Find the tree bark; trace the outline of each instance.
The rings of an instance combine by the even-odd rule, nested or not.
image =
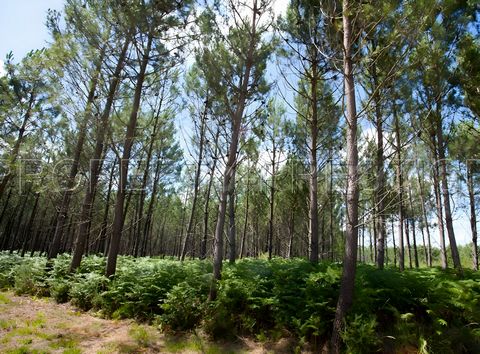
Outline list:
[[[21,125],[18,131],[18,136],[10,155],[10,160],[9,162],[12,166],[18,158],[20,150],[21,144],[23,143],[23,139],[32,113],[33,107],[36,97],[35,89],[31,89],[30,96],[28,105]],[[13,175],[10,170],[3,178],[0,184],[0,199],[2,198],[9,181]]]
[[[311,90],[311,96],[312,114],[310,122],[310,130],[311,146],[309,147],[310,157],[309,193],[309,230],[310,250],[309,259],[311,263],[318,263],[319,247],[318,224],[318,182],[317,157],[318,123],[317,90],[317,63],[316,56],[317,50],[315,46],[312,63]]]
[[[187,230],[182,249],[180,260],[184,261],[187,252],[187,248],[189,240],[193,231],[193,226],[198,195],[200,183],[200,178],[201,170],[203,159],[205,139],[206,127],[206,122],[209,104],[209,100],[208,95],[204,105],[204,110],[202,114],[200,125],[199,149],[198,158],[196,166],[192,204]]]
[[[453,223],[450,202],[450,196],[448,184],[448,178],[445,154],[445,146],[443,136],[443,131],[441,119],[441,109],[437,101],[436,133],[437,135],[437,144],[439,161],[435,162],[440,164],[440,172],[441,186],[443,197],[443,201],[445,213],[445,221],[447,229],[447,235],[448,235],[454,268],[460,270],[462,269],[460,259],[453,227]]]
[[[95,147],[92,159],[90,161],[90,181],[89,185],[86,189],[81,211],[78,232],[74,247],[70,269],[71,272],[75,271],[80,265],[82,257],[84,252],[86,240],[88,235],[88,229],[89,221],[93,204],[94,195],[98,182],[100,171],[100,160],[103,154],[105,137],[108,127],[109,119],[116,93],[120,81],[120,77],[124,66],[128,48],[130,44],[130,40],[127,36],[118,59],[112,79],[109,86],[107,98],[103,112],[97,130]]]
[[[469,198],[470,210],[470,221],[472,236],[472,253],[473,269],[477,271],[479,270],[478,256],[477,233],[476,209],[475,202],[475,194],[474,189],[473,176],[471,164],[467,160],[467,182]]]
[[[345,252],[343,266],[343,271],[333,327],[332,340],[332,348],[334,353],[340,353],[341,333],[344,327],[344,318],[352,303],[353,299],[356,265],[358,237],[358,205],[359,199],[358,166],[357,127],[357,121],[352,56],[351,52],[353,35],[350,14],[351,9],[350,0],[344,0],[342,13],[343,23],[344,78],[345,101],[346,107],[346,134],[347,142],[346,146],[347,156],[347,161],[346,222],[346,229]]]
[[[399,217],[398,232],[398,257],[399,267],[400,271],[403,271],[405,267],[404,246],[403,234],[404,220],[403,192],[403,174],[402,167],[401,146],[400,127],[399,118],[394,108],[395,129],[396,147],[396,156],[397,160],[396,167],[396,178],[398,193],[398,213]]]
[[[135,91],[132,106],[132,110],[130,115],[123,147],[122,157],[120,161],[120,172],[119,187],[117,193],[114,214],[113,226],[111,240],[108,255],[105,275],[109,277],[115,274],[116,269],[116,265],[124,223],[124,204],[128,175],[128,171],[129,161],[133,144],[137,122],[138,115],[147,66],[150,58],[150,52],[153,40],[153,34],[149,33],[145,50],[142,57],[135,87]]]
[[[247,97],[249,80],[254,63],[254,50],[256,45],[257,7],[257,0],[255,0],[253,6],[253,10],[251,30],[251,37],[248,52],[246,56],[245,67],[240,87],[239,94],[235,111],[232,117],[232,136],[229,148],[229,153],[223,174],[222,189],[220,193],[219,211],[215,231],[214,245],[213,278],[209,295],[209,300],[215,300],[217,295],[217,281],[221,279],[221,274],[223,255],[223,236],[226,212],[228,190],[230,186],[231,179],[235,171],[237,160],[237,153],[239,142],[241,123],[246,102]]]
[[[91,117],[92,105],[94,104],[101,68],[106,47],[101,48],[100,57],[98,61],[91,81],[84,114],[78,128],[78,136],[74,151],[71,168],[66,183],[66,187],[63,193],[62,200],[58,210],[57,220],[53,240],[47,258],[51,259],[57,256],[64,234],[65,221],[67,220],[71,197],[73,193],[75,185],[75,181],[79,168],[81,156],[87,133],[87,127]]]
[[[235,263],[236,253],[236,229],[235,212],[236,194],[236,190],[235,186],[236,182],[236,169],[235,167],[232,177],[230,181],[230,186],[228,196],[228,206],[229,210],[228,212],[229,216],[228,243],[228,259],[230,264]]]

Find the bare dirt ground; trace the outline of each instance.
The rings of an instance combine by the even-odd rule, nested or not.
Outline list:
[[[108,320],[96,317],[92,314],[81,312],[69,304],[56,304],[52,299],[17,296],[10,292],[0,292],[0,353],[63,353],[67,354],[82,353],[204,353],[212,354],[237,353],[288,353],[294,351],[289,342],[281,341],[277,343],[261,344],[245,339],[241,339],[236,343],[213,343],[196,334],[191,334],[180,337],[172,337],[164,335],[152,326],[138,324],[133,321],[123,320]]]

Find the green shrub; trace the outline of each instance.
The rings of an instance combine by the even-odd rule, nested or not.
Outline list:
[[[27,258],[19,265],[13,268],[14,275],[14,289],[16,294],[19,295],[26,294],[38,296],[48,296],[49,294],[46,274],[45,269],[45,260],[40,258]]]
[[[184,331],[193,329],[198,326],[205,315],[205,308],[211,277],[208,275],[203,275],[180,283],[176,285],[169,291],[165,300],[160,306],[164,313],[159,318],[162,328],[167,330],[178,331]]]
[[[381,351],[381,342],[376,332],[376,320],[375,316],[354,315],[353,317],[347,317],[345,328],[341,335],[348,353],[360,354],[365,353],[373,353]]]
[[[88,310],[95,306],[99,307],[100,302],[99,297],[101,293],[105,288],[109,280],[105,276],[94,273],[90,273],[83,275],[77,274],[72,278],[71,287],[68,294],[70,296],[72,304],[84,310]]]

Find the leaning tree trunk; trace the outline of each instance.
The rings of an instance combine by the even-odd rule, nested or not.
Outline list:
[[[70,266],[70,272],[76,270],[80,265],[88,235],[88,229],[89,221],[93,204],[94,195],[98,182],[100,171],[100,161],[103,154],[105,137],[108,127],[109,119],[116,93],[120,81],[120,77],[124,66],[128,48],[130,44],[130,40],[126,39],[124,43],[111,81],[109,87],[105,106],[97,130],[95,146],[89,169],[90,175],[90,181],[89,185],[86,189],[81,211],[78,232],[74,247],[72,259]]]
[[[436,131],[438,146],[437,144],[439,161],[435,162],[440,164],[440,173],[441,185],[445,215],[445,220],[450,246],[454,268],[460,270],[462,269],[454,232],[451,208],[450,203],[450,196],[448,184],[448,178],[445,154],[445,146],[443,136],[443,130],[440,117],[441,113],[441,109],[437,102],[437,115],[436,119],[437,127]]]
[[[122,157],[120,161],[120,177],[115,206],[114,211],[114,218],[110,246],[108,254],[105,275],[109,277],[115,274],[117,259],[124,222],[124,205],[128,175],[128,171],[129,161],[133,144],[137,122],[138,115],[147,66],[149,61],[150,52],[153,40],[153,34],[149,33],[147,41],[147,45],[143,54],[137,78],[132,109],[129,120],[126,133],[123,150]]]
[[[13,165],[17,161],[22,143],[23,143],[25,133],[32,114],[33,107],[36,97],[35,89],[31,89],[29,101],[25,115],[24,115],[22,123],[18,131],[18,135],[16,141],[10,154],[9,164]],[[12,173],[11,171],[5,175],[0,183],[0,199],[2,198],[9,181],[12,177]]]
[[[343,266],[343,271],[333,327],[332,340],[331,338],[333,353],[340,353],[341,336],[340,336],[344,327],[344,319],[352,303],[353,299],[355,277],[358,239],[358,207],[359,199],[357,129],[357,120],[355,96],[355,88],[353,72],[352,53],[352,27],[350,15],[350,0],[343,0],[343,27],[344,33],[343,40],[344,62],[344,82],[346,113],[346,137],[347,141],[346,146],[347,172],[346,211],[346,229],[345,252]]]
[[[477,231],[476,211],[475,202],[475,196],[473,178],[472,169],[471,165],[467,162],[467,182],[469,198],[470,208],[470,221],[472,236],[472,252],[473,268],[478,271],[479,267],[478,258]]]
[[[66,187],[63,193],[61,204],[58,210],[57,219],[53,240],[48,255],[48,259],[51,259],[57,256],[64,233],[65,222],[68,217],[68,213],[72,194],[74,190],[76,178],[80,164],[80,160],[87,134],[87,129],[91,116],[92,107],[95,99],[101,68],[106,47],[102,47],[99,59],[96,66],[94,74],[91,81],[84,114],[78,128],[78,138],[75,147],[72,162],[70,169],[69,175],[66,182]]]

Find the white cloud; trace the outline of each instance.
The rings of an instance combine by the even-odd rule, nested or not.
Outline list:
[[[272,7],[275,17],[277,17],[281,15],[283,16],[286,12],[290,0],[273,0]]]

